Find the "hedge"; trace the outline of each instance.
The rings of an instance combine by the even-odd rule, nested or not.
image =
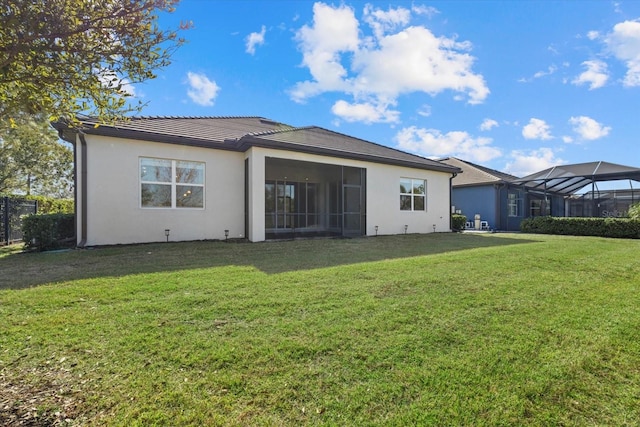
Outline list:
[[[49,197],[41,196],[26,196],[25,198],[28,200],[36,200],[38,209],[37,212],[39,214],[46,214],[61,213],[70,214],[74,213],[74,199],[58,199]]]
[[[70,214],[74,213],[74,199],[61,199],[43,196],[26,195],[6,194],[2,193],[0,197],[9,196],[7,197],[29,200],[35,200],[37,203],[37,214],[44,214],[61,213]]]
[[[640,238],[640,220],[628,218],[585,218],[541,216],[526,219],[522,221],[520,227],[522,232],[531,233],[585,236],[593,236],[619,238]]]
[[[23,239],[27,248],[42,251],[74,246],[75,242],[74,235],[75,237],[74,214],[59,214],[31,215],[24,216],[22,224]]]

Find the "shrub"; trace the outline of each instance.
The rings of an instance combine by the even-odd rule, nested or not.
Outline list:
[[[640,202],[632,205],[630,207],[628,211],[628,215],[631,219],[640,220]]]
[[[36,200],[38,209],[37,212],[39,214],[46,214],[61,213],[70,214],[74,213],[74,199],[58,199],[49,197],[41,196],[26,196],[25,198],[29,200]]]
[[[452,214],[451,219],[452,229],[455,231],[459,231],[464,229],[467,220],[466,216],[458,214]]]
[[[560,217],[543,216],[524,219],[521,223],[521,231],[529,233],[567,235],[592,236],[622,238],[640,238],[640,220],[628,218],[570,218]]]
[[[26,247],[42,251],[73,246],[74,242],[74,214],[57,214],[31,215],[23,217],[22,232]]]

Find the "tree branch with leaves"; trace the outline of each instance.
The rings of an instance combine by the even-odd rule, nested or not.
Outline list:
[[[173,12],[179,0],[2,0],[0,7],[0,118],[10,120],[23,113],[48,115],[52,121],[62,117],[73,122],[78,113],[97,117],[102,122],[112,122],[132,112],[139,112],[143,105],[139,100],[137,104],[130,103],[131,94],[128,85],[154,79],[156,71],[169,65],[172,53],[185,41],[177,36],[179,30],[188,28],[191,24],[185,24],[174,30],[164,30],[157,27],[158,13]]]
[[[60,141],[56,132],[50,125],[46,117],[21,114],[14,119],[15,126],[0,129],[0,194],[13,194],[38,195],[62,198],[70,198],[73,194],[73,153],[69,145]]]

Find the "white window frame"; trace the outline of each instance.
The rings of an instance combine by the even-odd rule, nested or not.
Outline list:
[[[509,217],[521,217],[521,208],[522,200],[520,196],[520,192],[508,192],[507,199],[507,213]],[[515,210],[515,214],[512,213],[513,210]]]
[[[142,209],[167,209],[190,210],[204,210],[206,205],[205,202],[206,162],[193,161],[141,156],[139,159],[138,175],[139,179],[139,197],[138,195],[139,207]],[[171,206],[143,206],[142,195],[142,187],[146,184],[150,184],[171,186]],[[143,180],[142,174],[143,160],[162,161],[171,162],[171,181],[155,181]],[[191,207],[189,206],[177,206],[177,186],[197,187],[202,188],[202,206]],[[180,162],[202,165],[202,183],[187,183],[177,182],[177,167]]]
[[[427,180],[425,179],[410,178],[406,177],[400,177],[400,187],[402,187],[402,181],[410,182],[411,184],[408,192],[402,192],[402,188],[400,188],[400,212],[427,212]],[[402,209],[402,200],[403,196],[410,198],[411,204],[410,209]],[[414,201],[415,201],[415,197],[423,197],[423,209],[416,209]],[[416,186],[417,183],[419,187],[421,183],[424,187],[424,193],[414,193],[413,190]]]

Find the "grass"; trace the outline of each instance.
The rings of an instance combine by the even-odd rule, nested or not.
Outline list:
[[[640,416],[640,282],[639,240],[502,234],[433,234],[338,240],[316,240],[246,244],[207,242],[157,244],[25,255],[12,248],[0,250],[0,369],[0,425],[22,418],[81,425],[503,425],[636,425]]]

